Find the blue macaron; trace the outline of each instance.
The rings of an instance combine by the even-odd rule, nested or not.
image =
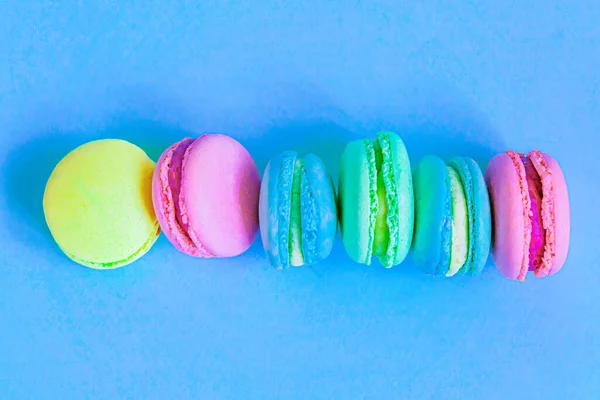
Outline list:
[[[266,167],[261,185],[259,205],[259,218],[261,237],[266,254],[272,266],[281,269],[291,266],[299,266],[312,264],[327,257],[331,252],[335,239],[337,228],[337,214],[335,190],[332,180],[320,158],[312,153],[300,159],[295,151],[286,151],[272,158]]]
[[[415,199],[415,226],[412,249],[413,259],[425,273],[435,276],[452,276],[458,272],[469,275],[477,275],[483,270],[490,251],[491,239],[491,217],[489,196],[481,170],[474,160],[464,157],[456,157],[447,164],[437,156],[426,156],[419,162],[413,176]]]

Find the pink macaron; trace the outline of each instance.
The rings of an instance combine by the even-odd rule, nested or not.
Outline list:
[[[498,270],[509,279],[524,281],[528,271],[532,271],[537,278],[554,274],[562,268],[567,256],[570,238],[570,209],[567,188],[563,172],[553,157],[534,149],[527,155],[510,151],[495,156],[488,165],[485,176],[491,199],[494,221],[492,254]]]
[[[260,184],[260,178],[256,164],[247,150],[237,141],[231,137],[219,134],[207,134],[194,139],[186,138],[165,150],[159,159],[153,177],[152,187],[154,208],[161,227],[170,242],[179,250],[188,255],[198,257],[231,257],[241,254],[249,248],[258,233],[258,207]]]

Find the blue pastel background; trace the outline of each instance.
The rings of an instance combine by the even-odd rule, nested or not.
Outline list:
[[[600,5],[597,1],[319,1],[46,1],[4,0],[0,10],[0,399],[428,399],[600,399],[600,229],[598,159],[600,152]],[[426,153],[472,156],[485,165],[494,154],[507,148],[526,151],[535,146],[557,157],[569,182],[572,210],[572,243],[567,264],[557,276],[518,283],[506,280],[491,265],[477,278],[433,279],[422,274],[410,260],[392,270],[355,264],[346,255],[339,239],[330,259],[311,268],[276,271],[268,266],[259,241],[244,255],[233,259],[195,260],[178,253],[163,236],[145,258],[123,269],[101,272],[77,266],[59,252],[44,223],[41,203],[45,182],[56,162],[72,148],[93,138],[119,137],[140,145],[155,159],[167,145],[187,135],[209,132],[229,133],[249,148],[262,171],[270,157],[284,148],[319,154],[336,177],[343,145],[351,139],[370,136],[383,129],[396,131],[405,139],[413,164]]]

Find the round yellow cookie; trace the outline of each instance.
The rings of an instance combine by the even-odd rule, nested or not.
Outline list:
[[[106,269],[121,267],[135,261],[149,250],[158,237],[160,230],[153,208],[151,186],[155,164],[140,148],[126,141],[114,139],[106,139],[86,143],[67,154],[56,166],[47,183],[44,195],[43,204],[46,221],[54,239],[63,252],[75,262],[91,268]]]

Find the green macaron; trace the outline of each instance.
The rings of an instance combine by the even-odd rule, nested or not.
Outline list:
[[[350,142],[346,147],[342,156],[339,183],[339,209],[341,230],[344,246],[349,256],[356,262],[369,265],[373,256],[377,257],[382,265],[388,268],[401,263],[405,258],[411,246],[414,218],[413,190],[410,164],[407,152],[402,139],[393,132],[379,132],[375,140],[367,139]]]

